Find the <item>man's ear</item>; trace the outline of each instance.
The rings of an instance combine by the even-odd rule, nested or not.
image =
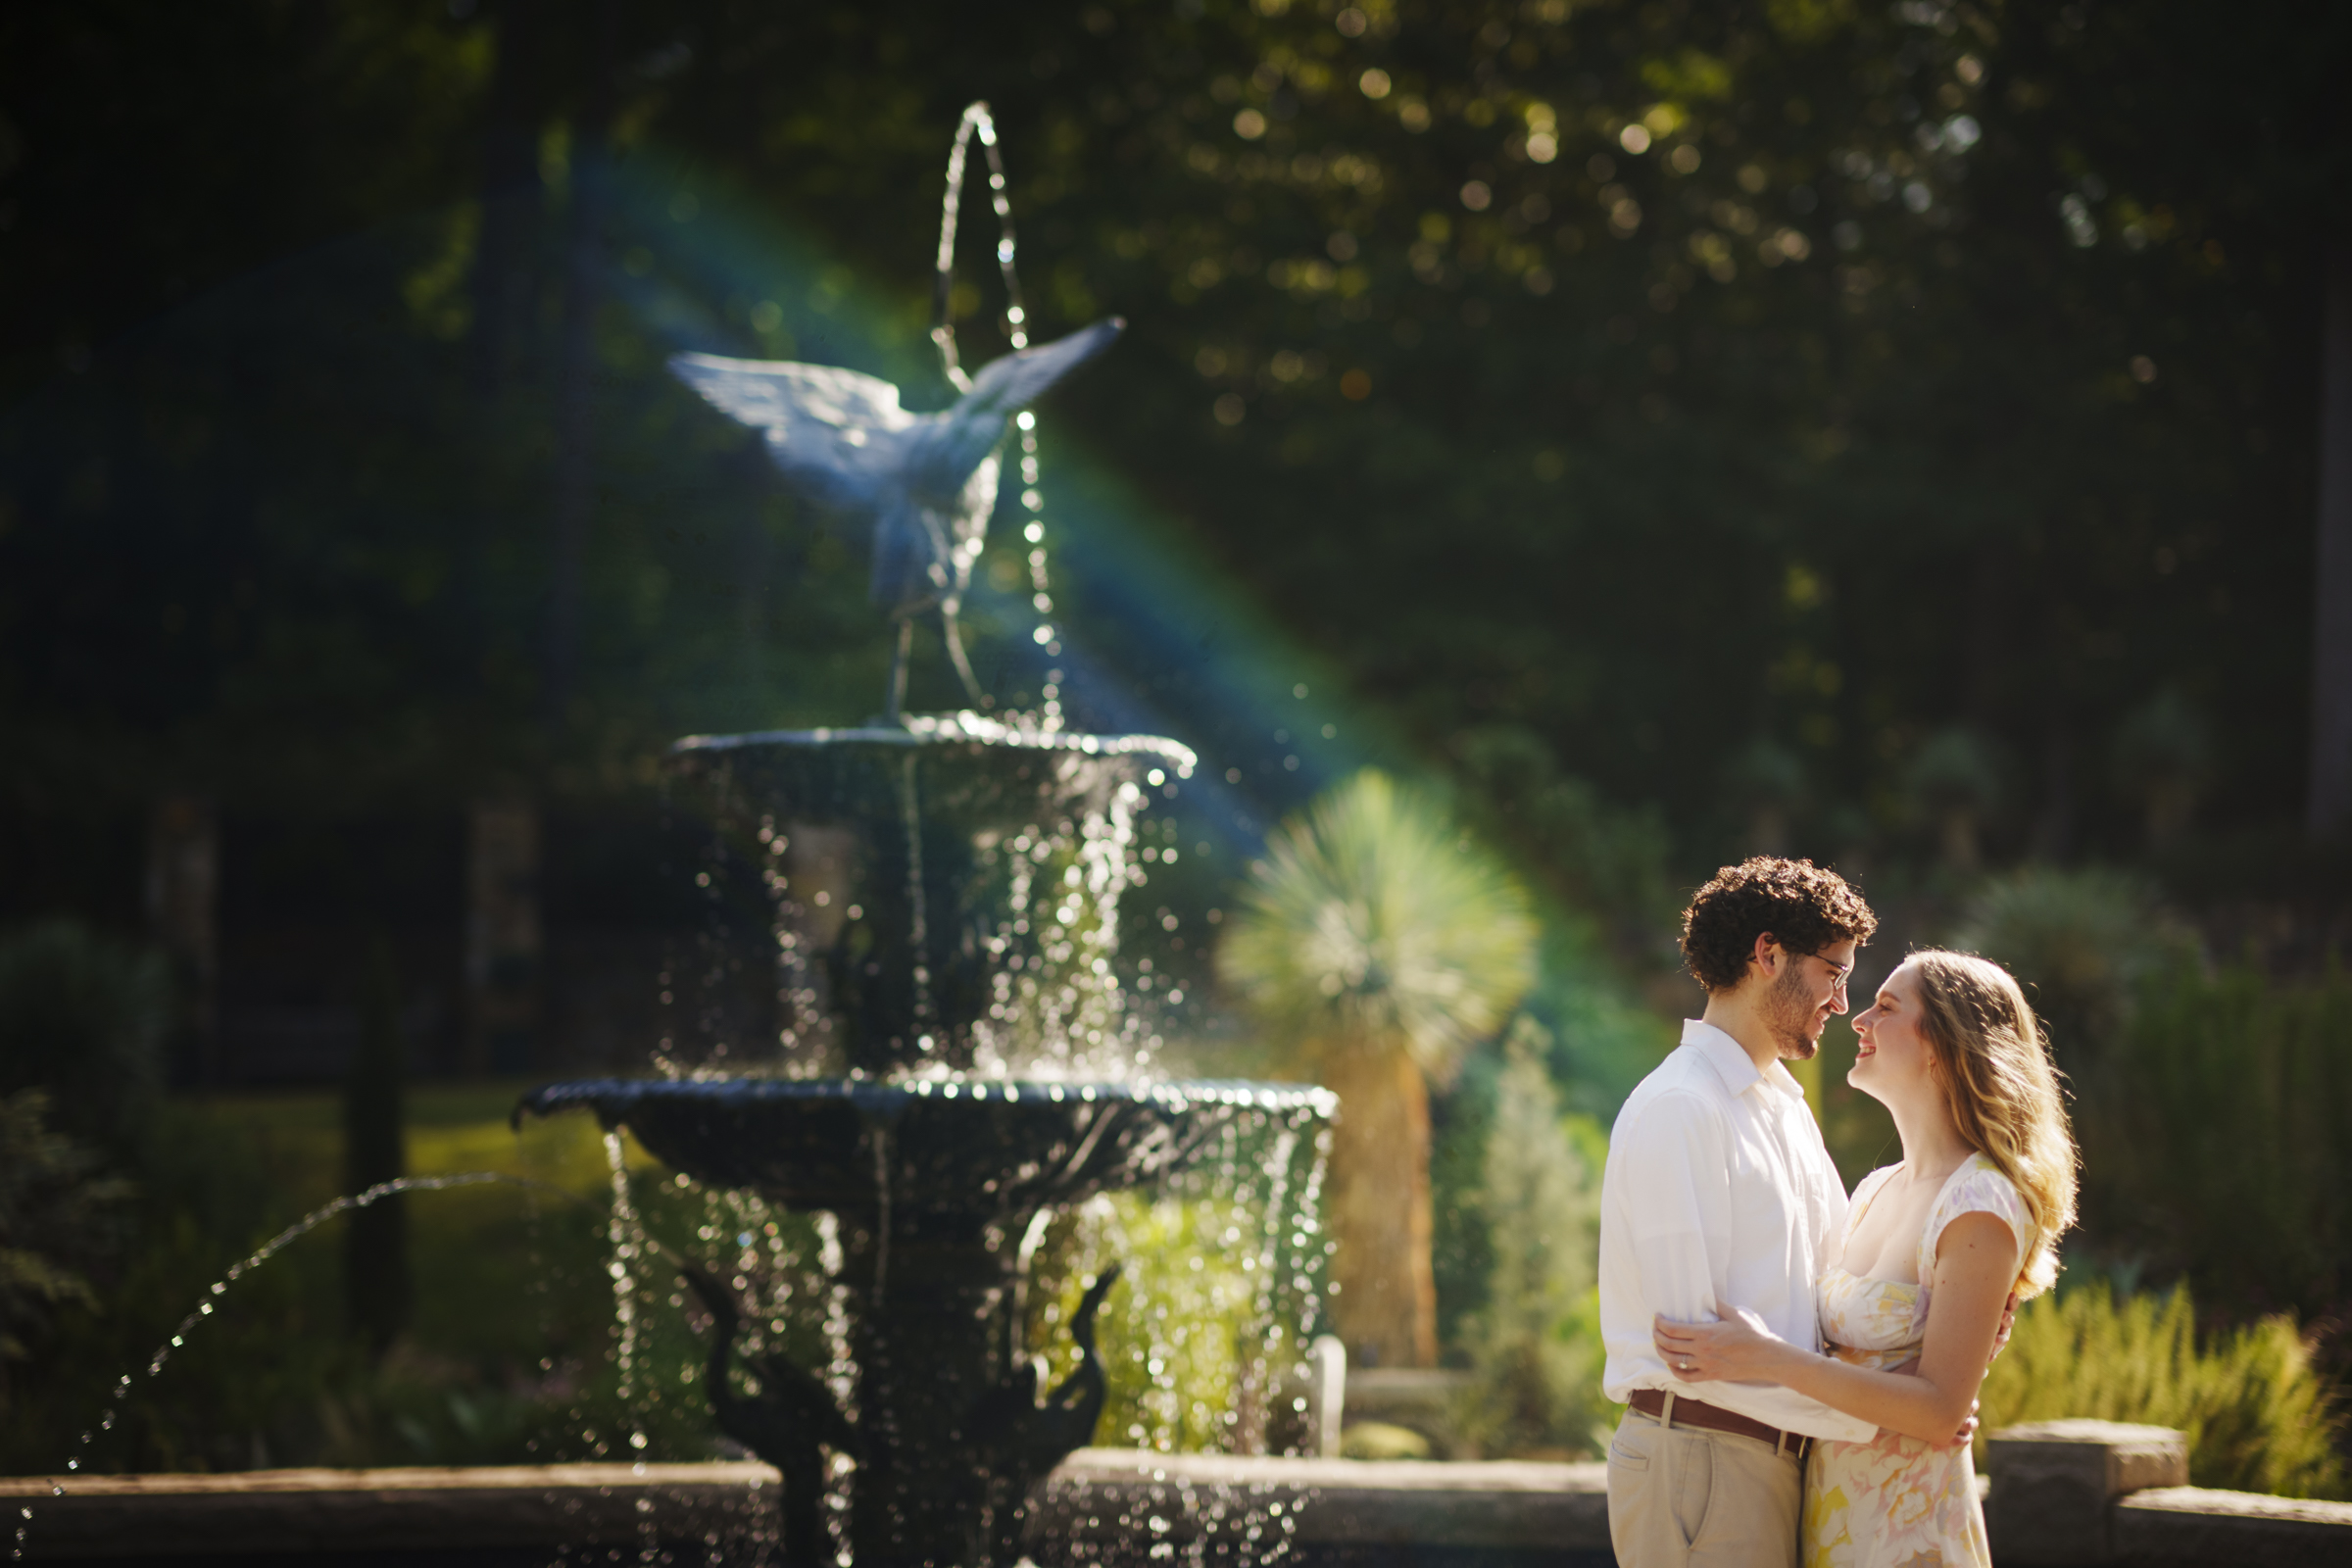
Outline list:
[[[1767,932],[1757,935],[1751,955],[1751,960],[1757,964],[1767,976],[1776,975],[1780,965],[1786,958],[1785,949],[1774,934]]]

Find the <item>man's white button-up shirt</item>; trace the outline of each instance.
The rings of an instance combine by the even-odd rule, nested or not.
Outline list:
[[[1779,1386],[1722,1382],[1685,1383],[1669,1373],[1653,1345],[1652,1315],[1688,1322],[1715,1320],[1746,1307],[1786,1342],[1820,1350],[1815,1283],[1843,1231],[1847,1197],[1798,1084],[1777,1059],[1762,1073],[1737,1040],[1707,1023],[1686,1020],[1681,1046],[1634,1091],[1615,1121],[1603,1179],[1598,1272],[1600,1319],[1606,1352],[1603,1392],[1621,1403],[1637,1389],[1658,1388],[1738,1412],[1774,1428],[1849,1441],[1870,1441],[1876,1426]]]

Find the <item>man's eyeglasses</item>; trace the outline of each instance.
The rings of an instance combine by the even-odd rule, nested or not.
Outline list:
[[[1818,952],[1797,952],[1791,956],[1813,957],[1833,967],[1833,990],[1841,990],[1845,988],[1855,966],[1852,962],[1839,964]]]

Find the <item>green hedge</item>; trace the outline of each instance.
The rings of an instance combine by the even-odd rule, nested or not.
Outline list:
[[[2339,1498],[2351,1495],[2337,1441],[2343,1429],[2343,1410],[2313,1364],[2310,1345],[2289,1316],[2278,1315],[2199,1337],[2189,1290],[2118,1298],[2104,1281],[2033,1300],[2018,1312],[2012,1342],[1990,1370],[1980,1394],[1984,1433],[2015,1422],[2079,1417],[2167,1426],[2188,1434],[2192,1485],[2290,1496]]]

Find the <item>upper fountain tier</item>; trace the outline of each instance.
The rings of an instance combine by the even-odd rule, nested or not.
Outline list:
[[[769,751],[804,753],[871,747],[884,756],[903,756],[919,751],[941,756],[977,756],[981,748],[993,753],[1034,753],[1040,756],[1156,759],[1168,762],[1179,777],[1189,777],[1198,760],[1195,753],[1181,743],[1162,736],[1084,734],[995,718],[970,710],[934,714],[912,713],[857,727],[761,730],[734,734],[687,736],[671,744],[671,755],[682,758]]]
[[[1120,894],[1142,877],[1136,823],[1150,799],[1194,771],[1195,754],[1165,737],[1081,735],[965,713],[907,715],[894,724],[689,737],[673,747],[677,773],[715,835],[706,885],[716,897],[732,888],[770,911],[787,1071],[891,1077],[907,1072],[979,1071],[1072,1079],[1130,1077],[1146,1038],[1115,970]]]

